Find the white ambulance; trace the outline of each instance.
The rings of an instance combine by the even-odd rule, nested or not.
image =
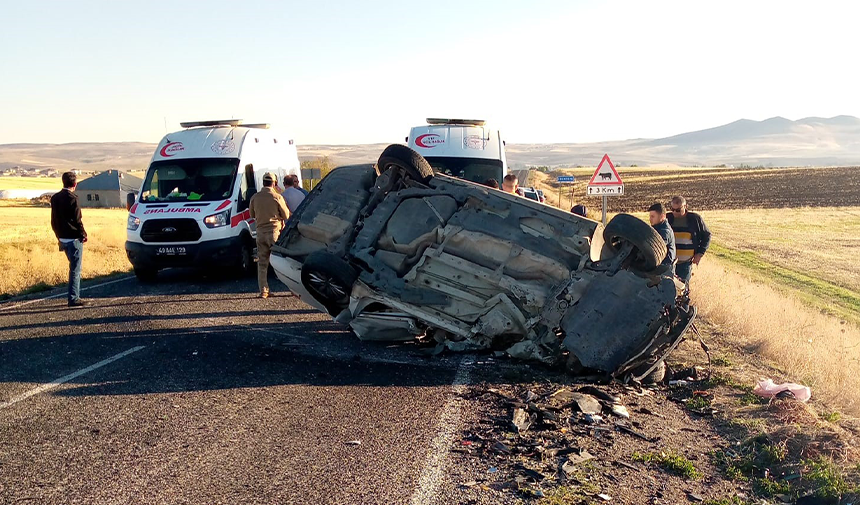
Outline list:
[[[509,173],[505,153],[505,143],[499,130],[488,126],[484,120],[428,118],[427,125],[413,127],[406,139],[408,146],[423,156],[437,172],[482,184],[489,179],[494,179],[501,185],[503,177]]]
[[[240,120],[181,122],[183,130],[166,135],[157,146],[136,201],[129,194],[126,251],[137,278],[147,281],[155,280],[159,269],[170,267],[233,267],[250,273],[256,268],[253,259],[256,230],[248,210],[250,198],[261,188],[264,174],[270,172],[276,175],[278,189],[283,190],[283,177],[289,173],[300,177],[300,164],[294,139],[285,133],[270,129],[268,124],[245,124]]]

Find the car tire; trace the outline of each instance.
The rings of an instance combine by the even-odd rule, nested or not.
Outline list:
[[[342,257],[323,251],[317,251],[310,254],[303,263],[301,273],[301,281],[306,290],[328,310],[330,315],[335,316],[348,307],[350,294],[353,286],[359,274]]]
[[[633,245],[636,250],[633,255],[632,267],[640,272],[647,273],[656,269],[667,255],[667,247],[662,238],[653,227],[632,215],[626,214],[619,214],[609,221],[603,233],[606,244],[612,247],[620,240],[626,241]]]
[[[378,159],[377,166],[380,175],[393,168],[401,170],[403,174],[415,181],[425,185],[433,178],[433,170],[429,163],[418,153],[406,146],[395,144],[391,144],[382,153]]]
[[[134,274],[139,282],[146,283],[151,283],[156,281],[157,279],[158,270],[155,268],[134,268]]]
[[[642,378],[641,383],[644,384],[658,384],[663,382],[665,378],[667,370],[666,363],[662,360],[660,360],[655,368],[649,374]],[[643,365],[633,372],[637,376],[652,365]]]

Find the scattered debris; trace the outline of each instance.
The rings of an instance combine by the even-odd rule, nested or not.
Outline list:
[[[536,419],[536,414],[529,415],[524,409],[520,408],[514,409],[511,423],[512,427],[519,433],[527,431]]]
[[[641,433],[621,424],[616,424],[616,427],[618,430],[634,436],[641,439],[649,442],[653,442],[653,439]]]
[[[584,386],[577,390],[581,393],[587,394],[593,396],[610,404],[618,403],[622,402],[621,401],[620,397],[612,395],[594,386]]]
[[[616,404],[611,406],[611,413],[617,416],[622,417],[626,419],[630,419],[630,415],[627,409],[622,405]]]
[[[602,494],[597,494],[597,497],[604,501],[611,501],[612,498],[609,495],[601,493]]]
[[[353,441],[349,441],[345,442],[345,445],[357,446],[361,445],[361,441],[359,440],[351,440]]]
[[[811,391],[809,387],[794,383],[775,384],[772,379],[761,379],[752,391],[756,395],[765,398],[773,398],[784,392],[790,392],[798,401],[807,402],[811,397]]]
[[[580,393],[571,393],[571,399],[573,400],[570,405],[576,405],[577,409],[584,414],[599,414],[603,409],[603,405],[593,396]]]
[[[688,499],[693,502],[703,502],[704,498],[699,495],[689,492],[687,495]]]

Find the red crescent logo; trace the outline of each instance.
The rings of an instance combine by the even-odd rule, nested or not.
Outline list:
[[[439,144],[444,143],[444,141],[438,134],[434,134],[425,134],[421,135],[416,138],[415,143],[418,147],[425,148],[432,148]],[[430,143],[429,145],[424,143],[425,139]]]
[[[179,152],[184,150],[184,147],[181,142],[170,142],[163,147],[160,151],[160,155],[163,157],[171,157]]]

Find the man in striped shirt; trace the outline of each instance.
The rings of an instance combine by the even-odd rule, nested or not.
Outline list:
[[[681,196],[674,196],[671,202],[671,213],[666,217],[674,232],[676,245],[677,261],[675,271],[677,276],[689,285],[692,272],[692,265],[698,265],[710,244],[711,234],[700,215],[692,212],[688,212],[685,198]]]

